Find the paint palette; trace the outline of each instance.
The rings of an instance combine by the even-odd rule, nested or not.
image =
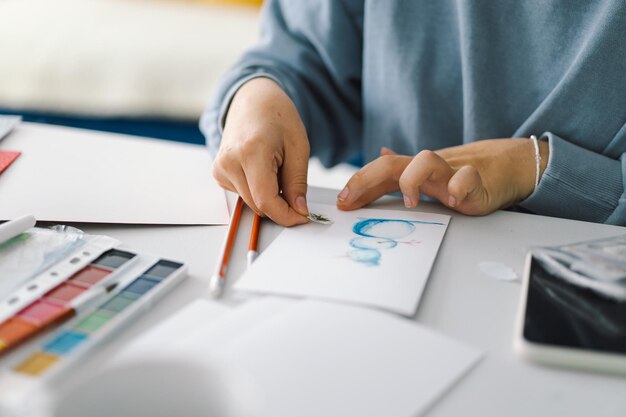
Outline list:
[[[52,325],[69,318],[74,314],[74,310],[70,307],[70,303],[79,296],[95,286],[102,286],[116,279],[123,270],[123,266],[131,262],[137,256],[133,253],[115,249],[111,249],[101,255],[92,262],[76,272],[64,281],[46,292],[42,296],[23,308],[11,317],[0,324],[0,355],[19,345]],[[31,282],[31,286],[36,284]]]
[[[31,395],[70,367],[97,345],[108,340],[125,325],[152,306],[153,302],[165,294],[187,276],[186,264],[163,259],[152,255],[133,252],[120,247],[121,242],[108,236],[81,235],[80,241],[28,277],[26,282],[4,295],[0,302],[0,417],[27,406]],[[33,248],[25,248],[25,253],[39,256],[42,252],[42,240],[33,239],[27,242]]]
[[[94,283],[104,276],[111,274],[118,275],[122,273],[133,263],[133,259],[121,254],[123,251],[112,250],[121,243],[117,240],[106,236],[94,236],[84,235],[76,249],[72,250],[60,260],[54,263],[46,269],[23,284],[0,301],[0,324],[37,300],[45,296],[49,292],[64,283],[70,278],[77,275],[74,281],[76,285],[90,287],[89,283]],[[34,247],[32,253],[42,252],[37,247],[38,239],[34,238],[31,243]]]
[[[55,332],[41,344],[38,349],[14,368],[8,377],[29,378],[36,380],[40,377],[49,377],[57,374],[71,365],[92,348],[104,341],[150,307],[152,303],[181,281],[186,275],[186,266],[181,263],[140,255],[139,265],[143,267],[140,273],[133,272],[110,298],[85,315],[72,320]],[[103,268],[117,266],[110,263],[111,257],[99,262],[94,262],[93,268]],[[0,387],[11,386],[5,374]],[[88,277],[97,276],[91,269]],[[63,292],[72,293],[73,289],[68,289]],[[66,285],[77,285],[71,281]]]

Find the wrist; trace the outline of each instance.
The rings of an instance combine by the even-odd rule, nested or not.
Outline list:
[[[291,102],[289,98],[280,86],[276,82],[269,78],[265,77],[258,77],[252,79],[241,85],[233,97],[230,106],[226,115],[226,123],[231,114],[248,113],[253,113],[263,109],[267,106],[272,107],[276,107],[285,101]]]
[[[246,82],[238,89],[233,98],[225,120],[221,146],[226,147],[239,146],[250,141],[258,141],[268,144],[281,152],[287,143],[306,147],[308,153],[309,144],[305,128],[294,103],[280,85],[271,78],[263,77],[257,77]]]
[[[235,93],[225,116],[224,127],[224,133],[235,130],[240,133],[245,132],[244,137],[253,136],[260,131],[267,133],[266,129],[284,129],[289,130],[290,126],[301,123],[298,112],[294,104],[278,83],[268,77],[258,77],[245,82]]]

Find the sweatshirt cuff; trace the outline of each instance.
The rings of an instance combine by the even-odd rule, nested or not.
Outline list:
[[[624,191],[622,183],[621,162],[588,150],[566,141],[550,132],[545,132],[540,139],[549,141],[549,157],[547,166],[537,187],[531,195],[518,205],[537,214],[596,222],[605,222],[615,209],[620,197]]]

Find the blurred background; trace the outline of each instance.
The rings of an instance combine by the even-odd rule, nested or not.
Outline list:
[[[198,121],[220,77],[258,37],[259,19],[262,0],[0,0],[0,114],[19,114],[25,120],[202,144],[206,143],[198,128]],[[324,169],[317,158],[310,161],[309,185],[340,189],[355,171],[355,167],[343,163],[330,170]]]
[[[20,114],[27,120],[162,138],[195,143],[205,143],[197,127],[199,116],[209,100],[214,84],[244,50],[258,37],[259,0],[0,0],[0,114]]]

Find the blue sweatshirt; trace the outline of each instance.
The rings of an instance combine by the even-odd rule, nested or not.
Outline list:
[[[550,153],[547,168],[535,192],[519,205],[537,214],[626,225],[626,196],[624,190],[626,135],[626,0],[547,0],[269,0],[263,8],[261,40],[247,52],[222,80],[200,123],[210,149],[215,154],[219,145],[224,120],[231,98],[242,84],[254,77],[268,77],[280,84],[296,105],[306,127],[313,153],[329,166],[361,155],[366,162],[376,158],[382,145],[404,154],[415,154],[424,149],[434,150],[488,138],[525,137],[535,134],[549,141]]]

